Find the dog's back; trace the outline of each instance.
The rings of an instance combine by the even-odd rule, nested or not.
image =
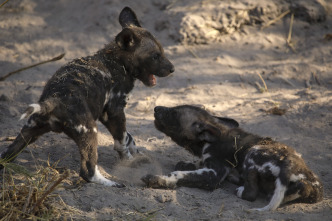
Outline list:
[[[292,202],[315,203],[321,201],[323,196],[323,188],[320,180],[307,166],[299,153],[298,153],[292,148],[272,140],[262,140],[248,150],[248,152],[243,163],[243,171],[245,182],[244,188],[238,188],[238,196],[251,201],[255,199],[257,195],[256,189],[259,188],[264,192],[272,195],[271,199],[268,205],[262,208],[256,209],[260,211],[273,210],[277,208],[281,203]],[[257,180],[256,184],[253,183]]]

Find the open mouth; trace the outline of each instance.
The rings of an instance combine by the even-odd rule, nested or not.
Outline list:
[[[153,74],[149,74],[151,75],[148,75],[148,82],[149,86],[155,86],[157,82],[157,81],[154,75]]]

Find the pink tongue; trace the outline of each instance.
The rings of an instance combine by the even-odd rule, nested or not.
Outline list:
[[[156,79],[154,75],[152,74],[151,73],[148,77],[150,85],[154,86],[155,84],[156,86]]]

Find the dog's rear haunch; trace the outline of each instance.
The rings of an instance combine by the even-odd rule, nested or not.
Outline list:
[[[323,200],[323,188],[320,180],[306,165],[300,154],[292,148],[268,138],[264,138],[241,130],[237,122],[232,119],[212,116],[206,111],[194,106],[185,105],[172,108],[162,107],[155,107],[155,125],[157,129],[169,136],[179,145],[183,147],[202,159],[201,168],[196,168],[194,163],[179,162],[176,166],[176,170],[167,176],[159,175],[147,175],[141,179],[149,186],[155,188],[174,188],[178,186],[194,187],[208,189],[216,189],[227,177],[230,181],[242,185],[237,190],[237,196],[246,200],[253,201],[257,198],[259,191],[272,196],[268,205],[262,208],[254,209],[259,211],[274,210],[282,203],[293,202],[313,203]]]
[[[131,159],[137,151],[134,141],[126,129],[126,121],[124,110],[127,100],[128,93],[133,89],[135,80],[139,79],[147,86],[153,86],[157,83],[155,76],[165,77],[174,71],[174,65],[165,57],[163,49],[159,42],[146,29],[142,28],[135,14],[130,8],[126,7],[120,12],[119,21],[123,29],[110,43],[94,55],[74,60],[60,68],[47,83],[38,103],[30,106],[20,119],[28,118],[27,124],[23,128],[12,144],[1,153],[0,157],[9,161],[13,160],[25,146],[33,142],[40,136],[50,131],[63,132],[75,141],[80,151],[81,161],[80,176],[89,182],[95,182],[110,186],[124,187],[124,185],[108,180],[100,174],[97,164],[97,129],[96,120],[100,120],[103,125],[107,128],[114,138],[114,148],[119,154],[121,158]]]

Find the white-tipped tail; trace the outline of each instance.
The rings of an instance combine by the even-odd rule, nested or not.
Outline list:
[[[30,104],[28,109],[26,110],[24,114],[21,115],[20,120],[22,120],[22,119],[30,117],[32,114],[37,113],[41,111],[41,106],[38,104]]]
[[[286,186],[282,185],[279,178],[277,178],[275,182],[275,188],[274,193],[268,205],[262,208],[256,208],[251,210],[260,211],[268,211],[277,209],[283,200],[285,192],[286,192]]]

